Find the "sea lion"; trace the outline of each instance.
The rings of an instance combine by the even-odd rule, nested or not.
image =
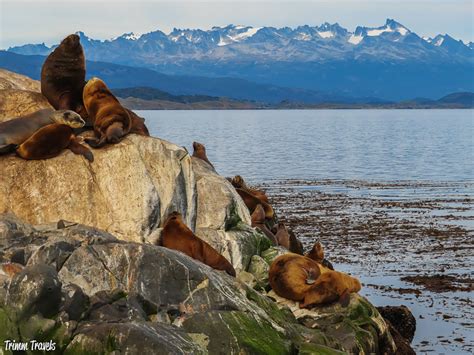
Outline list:
[[[304,250],[303,249],[303,245],[301,241],[297,238],[294,232],[290,229],[288,229],[288,231],[290,238],[290,244],[289,251],[296,254],[303,255]]]
[[[334,270],[334,268],[331,262],[325,258],[325,256],[323,248],[320,242],[319,241],[314,244],[312,248],[309,252],[305,254],[305,256],[321,264],[327,268],[333,270]]]
[[[222,270],[235,277],[236,273],[234,268],[227,259],[226,259],[207,243],[195,235],[183,222],[181,214],[175,211],[171,213],[165,222],[161,236],[161,245],[167,248],[177,250],[217,270]]]
[[[258,204],[251,216],[251,226],[255,228],[259,228],[264,234],[272,243],[274,245],[279,245],[275,236],[268,228],[265,224],[265,212],[261,204]]]
[[[91,162],[93,161],[93,156],[91,151],[80,143],[79,139],[74,135],[73,130],[70,126],[62,124],[54,123],[41,128],[37,131],[17,148],[16,153],[24,159],[31,160],[46,159],[54,157],[60,154],[62,150],[67,148],[76,154],[82,155]]]
[[[193,154],[192,156],[200,159],[206,162],[213,168],[214,168],[213,164],[208,160],[206,153],[206,149],[204,145],[200,143],[196,142],[193,142]]]
[[[83,95],[83,101],[89,116],[89,119],[93,125],[96,139],[86,139],[86,142],[93,147],[98,148],[108,143],[114,144],[119,142],[124,136],[130,132],[132,120],[127,110],[124,108],[102,80],[94,77],[88,81],[84,88]]]
[[[290,236],[288,230],[283,222],[279,222],[281,223],[278,223],[277,231],[275,235],[276,238],[278,242],[278,245],[280,245],[287,249],[291,248],[290,247]]]
[[[149,131],[145,124],[145,120],[144,118],[139,116],[134,112],[128,108],[124,108],[128,113],[131,119],[131,124],[130,133],[136,134],[144,136],[150,136]]]
[[[265,215],[266,219],[271,219],[274,217],[274,213],[273,209],[271,205],[261,200],[255,196],[244,190],[240,188],[235,189],[242,199],[249,210],[251,214],[255,211],[255,209],[258,205],[262,205],[263,208],[265,212]]]
[[[0,123],[0,154],[13,152],[16,147],[27,139],[39,129],[49,124],[56,123],[65,124],[74,128],[78,128],[83,127],[85,123],[79,114],[70,110],[60,110],[56,111],[52,109],[42,109],[30,114],[16,118]]]
[[[327,269],[310,258],[292,253],[288,253],[280,256],[275,259],[270,267],[269,274],[269,279],[272,289],[280,296],[291,300],[300,302],[300,308],[309,308],[312,306],[329,303],[339,300],[343,306],[347,306],[350,293],[360,291],[361,285],[357,279],[343,273]]]
[[[85,119],[87,119],[87,113],[84,108],[82,94],[85,83],[85,74],[86,74],[84,53],[81,45],[79,36],[75,34],[71,34],[62,40],[60,44],[46,59],[42,67],[41,74],[41,92],[55,109],[69,109],[78,113]]]
[[[229,180],[235,188],[239,188],[258,198],[262,201],[268,204],[269,202],[268,197],[267,197],[265,192],[264,191],[249,187],[245,182],[243,178],[239,175],[237,175],[233,178]]]

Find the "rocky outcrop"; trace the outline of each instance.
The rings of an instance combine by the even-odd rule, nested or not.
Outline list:
[[[95,160],[91,163],[67,150],[54,159],[34,161],[24,161],[13,155],[0,157],[2,176],[0,183],[0,213],[12,212],[26,222],[34,224],[52,223],[62,219],[97,227],[113,234],[120,239],[128,241],[157,243],[161,230],[160,226],[168,214],[175,210],[181,212],[187,225],[232,262],[237,270],[245,269],[260,244],[264,245],[263,237],[249,226],[250,218],[248,210],[230,183],[199,159],[191,158],[185,149],[157,138],[130,135],[120,143],[93,151]]]
[[[361,297],[354,296],[349,309],[343,310],[338,306],[324,307],[311,311],[302,311],[270,294],[277,302],[221,271],[217,271],[178,252],[157,246],[120,240],[106,232],[82,225],[64,222],[34,227],[11,215],[0,215],[0,257],[2,262],[16,262],[25,266],[22,270],[12,275],[0,272],[0,343],[5,340],[34,339],[40,342],[54,341],[57,353],[103,353],[118,350],[122,353],[155,352],[166,354],[243,353],[260,354],[320,353],[335,354],[356,350],[361,352],[394,351],[393,344],[382,319],[374,307]]]
[[[47,100],[40,92],[40,85],[39,81],[34,80],[22,75],[17,74],[0,68],[0,122],[31,113],[40,109],[49,108],[51,107]]]

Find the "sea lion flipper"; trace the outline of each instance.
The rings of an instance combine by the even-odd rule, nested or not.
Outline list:
[[[84,141],[90,146],[94,148],[99,148],[105,145],[107,140],[105,136],[103,136],[103,137],[99,139],[97,138],[84,138]]]
[[[0,145],[0,154],[7,154],[15,151],[18,146],[17,144],[8,144],[6,145]]]
[[[341,306],[345,308],[349,306],[350,300],[350,294],[348,290],[345,290],[340,296],[338,301],[341,305]]]
[[[71,139],[70,143],[68,147],[72,152],[79,155],[83,155],[86,159],[93,163],[94,159],[93,153],[88,149],[88,148],[83,145],[79,143],[79,141],[76,136],[75,138]]]

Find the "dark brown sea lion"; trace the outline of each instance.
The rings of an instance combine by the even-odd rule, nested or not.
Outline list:
[[[82,95],[83,90],[85,83],[85,74],[86,74],[84,53],[81,45],[79,36],[75,34],[71,34],[65,38],[55,50],[48,56],[43,65],[41,72],[41,92],[55,109],[69,109],[78,113],[85,119],[87,119],[87,113],[84,109]]]
[[[269,274],[269,279],[272,289],[280,296],[291,300],[300,302],[300,308],[309,308],[312,306],[330,303],[338,300],[344,305],[348,304],[350,293],[360,291],[361,285],[357,279],[343,273],[327,269],[310,258],[292,253],[288,253],[280,256],[275,259],[270,267]]]
[[[288,231],[290,238],[290,249],[289,247],[290,252],[302,255],[304,251],[302,242],[297,238],[294,232],[290,229],[288,229]]]
[[[239,175],[236,175],[235,177],[230,180],[232,184],[235,188],[239,188],[258,198],[262,201],[268,204],[269,202],[268,197],[267,197],[265,192],[264,191],[249,187],[245,182],[243,178]]]
[[[312,248],[305,256],[310,258],[310,259],[314,260],[329,269],[334,270],[334,268],[332,264],[325,257],[324,251],[322,246],[320,242],[316,242],[313,246]]]
[[[275,236],[268,228],[265,223],[265,212],[261,204],[258,204],[251,216],[251,223],[252,227],[257,228],[259,228],[264,234],[272,243],[274,245],[278,245],[277,240]]]
[[[96,139],[86,139],[87,143],[92,146],[98,148],[108,143],[114,144],[119,142],[124,136],[130,132],[132,120],[126,108],[124,108],[102,80],[98,78],[91,78],[84,87],[83,96],[83,100],[84,104],[94,128]]]
[[[207,243],[198,237],[184,224],[181,214],[177,212],[172,212],[165,222],[161,236],[161,245],[167,248],[177,250],[217,270],[222,270],[235,277],[236,273],[234,268],[227,259],[226,259]]]
[[[255,209],[258,205],[262,205],[263,208],[265,212],[265,215],[266,219],[271,219],[274,217],[274,213],[273,209],[271,205],[261,200],[255,196],[244,190],[240,188],[236,188],[237,193],[239,194],[242,199],[252,215]]]
[[[56,123],[65,124],[74,128],[79,128],[83,127],[85,123],[80,115],[70,110],[60,110],[56,111],[52,109],[42,109],[30,114],[16,118],[0,123],[0,154],[13,152],[17,146],[21,144],[37,131],[39,129],[49,124]]]
[[[81,142],[75,136],[71,127],[63,124],[54,123],[41,128],[17,148],[16,153],[24,159],[31,160],[46,159],[54,157],[60,154],[66,147],[76,154],[82,155],[87,159],[92,162],[93,158],[92,152],[87,148],[79,143]]]
[[[206,153],[206,149],[204,145],[200,143],[196,142],[193,142],[193,154],[192,156],[200,159],[206,162],[213,168],[214,168],[213,164],[208,160]]]

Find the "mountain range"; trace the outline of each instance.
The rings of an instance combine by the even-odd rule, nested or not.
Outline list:
[[[415,97],[438,98],[453,92],[474,91],[474,44],[456,40],[446,34],[424,39],[395,20],[388,19],[384,25],[373,28],[359,26],[352,32],[337,24],[325,23],[319,26],[303,26],[288,28],[238,26],[214,27],[210,30],[190,29],[175,29],[168,34],[158,30],[140,35],[128,33],[109,40],[98,40],[90,38],[83,32],[78,32],[88,60],[97,63],[109,63],[129,68],[165,73],[169,76],[184,78],[202,78],[194,81],[191,92],[173,92],[177,94],[200,94],[260,100],[259,96],[246,95],[243,88],[236,89],[238,80],[257,91],[260,84],[263,90],[295,90],[297,94],[277,95],[274,102],[282,98],[292,100],[300,94],[299,101],[305,102],[335,97],[363,101],[379,99],[390,101],[406,100]],[[54,48],[41,44],[26,44],[7,49],[8,53],[45,56]],[[159,84],[142,83],[140,78],[127,77],[120,87],[149,86],[172,92]],[[233,80],[231,96],[207,90],[213,79],[215,85],[222,85]]]

